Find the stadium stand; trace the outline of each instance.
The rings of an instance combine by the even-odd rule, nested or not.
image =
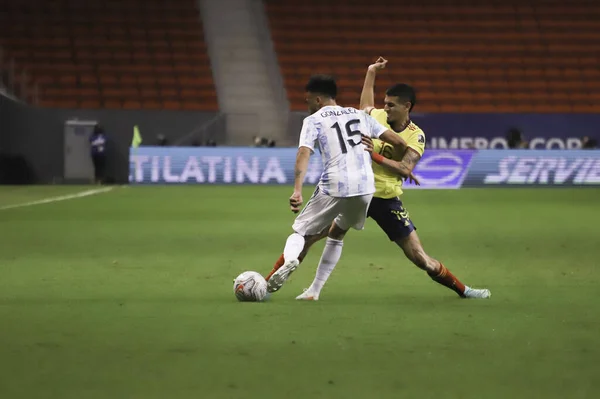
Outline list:
[[[30,104],[38,105],[38,89],[34,80],[28,72],[13,59],[8,57],[0,44],[0,95],[5,95],[11,98],[15,98]]]
[[[108,0],[104,1],[32,0],[21,2],[0,0],[0,43],[17,62],[32,73],[40,88],[40,105],[48,107],[71,108],[150,109],[193,109],[212,111],[219,109],[198,11],[194,0]]]
[[[337,0],[304,0],[300,3],[266,0],[266,6],[276,50],[293,110],[305,110],[303,86],[308,76],[318,70],[336,74],[342,87],[340,102],[350,105],[357,105],[366,67],[380,55],[390,59],[390,68],[382,71],[376,95],[382,97],[386,86],[394,82],[406,82],[414,85],[419,92],[419,112],[600,112],[600,46],[600,2],[577,0],[566,2],[551,0],[534,0],[530,2],[481,2],[474,0],[428,1],[375,4],[368,2]]]

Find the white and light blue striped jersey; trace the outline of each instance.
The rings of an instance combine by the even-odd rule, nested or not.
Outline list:
[[[374,177],[371,165],[371,159],[361,142],[361,135],[377,138],[388,129],[364,112],[351,107],[327,106],[304,119],[300,138],[299,147],[309,147],[314,153],[316,146],[320,150],[323,166],[323,170],[318,186],[323,193],[333,197],[350,197],[375,193]]]

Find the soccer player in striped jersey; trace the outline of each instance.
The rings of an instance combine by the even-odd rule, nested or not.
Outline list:
[[[362,91],[360,108],[375,118],[378,122],[391,129],[406,142],[408,148],[404,151],[398,151],[378,140],[363,139],[372,155],[376,190],[368,211],[368,216],[375,220],[391,241],[397,244],[409,260],[418,267],[426,272],[432,280],[454,291],[462,298],[487,298],[492,295],[488,289],[476,289],[465,285],[457,278],[439,261],[430,256],[425,252],[417,234],[416,229],[400,199],[403,181],[412,177],[412,172],[423,154],[425,145],[425,133],[410,120],[410,113],[416,102],[416,94],[411,86],[404,84],[396,84],[386,91],[383,110],[374,107],[374,84],[377,71],[385,68],[388,61],[380,57],[377,62],[369,66]],[[313,282],[307,290],[296,298],[300,300],[318,300],[323,286],[337,264],[329,259],[340,259],[336,252],[342,248],[330,248],[326,245]],[[307,242],[299,258],[303,259],[311,245],[322,237],[317,237]],[[279,257],[270,275],[281,266],[283,258]]]
[[[299,212],[303,201],[301,193],[310,155],[318,148],[320,152],[323,166],[322,175],[314,193],[297,217],[292,226],[294,232],[287,239],[283,254],[283,264],[268,278],[268,292],[277,292],[300,263],[299,257],[307,242],[320,237],[322,232],[328,229],[327,248],[335,248],[335,257],[329,256],[331,264],[335,265],[341,254],[342,241],[347,231],[351,228],[362,231],[367,215],[367,211],[375,190],[373,171],[371,167],[371,159],[362,142],[362,137],[378,138],[390,144],[395,151],[404,151],[407,145],[402,138],[364,112],[351,107],[341,107],[336,104],[337,87],[334,79],[328,76],[318,75],[311,78],[306,87],[306,98],[311,115],[304,119],[300,137],[295,167],[295,178],[294,191],[289,201],[292,211]]]

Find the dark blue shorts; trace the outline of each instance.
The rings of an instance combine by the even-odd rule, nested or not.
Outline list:
[[[407,237],[410,233],[416,229],[402,203],[399,198],[384,199],[374,197],[371,202],[369,207],[367,216],[373,219],[387,235],[390,240],[393,241]]]

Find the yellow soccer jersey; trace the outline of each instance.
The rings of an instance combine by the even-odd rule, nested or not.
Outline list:
[[[402,194],[402,185],[403,181],[400,176],[378,164],[374,163],[372,165],[374,174],[376,191],[374,197],[387,199],[396,197]],[[425,142],[425,134],[418,126],[411,122],[402,132],[396,132],[406,141],[407,145],[422,156],[424,152]],[[403,154],[395,152],[393,146],[374,138],[374,151],[389,159],[401,161]],[[370,114],[373,117],[381,124],[392,130],[387,121],[387,113],[382,109],[373,109]]]

